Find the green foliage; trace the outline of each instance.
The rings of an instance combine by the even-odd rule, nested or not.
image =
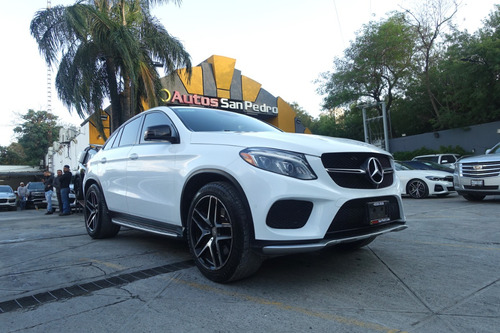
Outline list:
[[[35,111],[30,109],[26,114],[21,116],[23,122],[14,128],[14,133],[16,133],[18,137],[18,142],[22,149],[25,155],[24,163],[32,166],[36,166],[40,165],[40,161],[44,159],[48,148],[52,145],[54,141],[58,140],[59,132],[61,127],[57,123],[58,117],[46,111]]]
[[[325,95],[323,105],[326,110],[358,104],[385,101],[390,119],[392,137],[408,136],[427,132],[461,127],[500,120],[500,5],[495,5],[483,27],[473,34],[452,29],[451,33],[435,41],[433,50],[429,50],[428,68],[424,69],[425,62],[422,55],[421,44],[418,27],[409,23],[401,13],[394,13],[387,19],[366,24],[344,53],[343,57],[335,58],[333,71],[320,74],[318,93]],[[338,136],[346,135],[359,138],[362,134],[362,123],[357,122],[354,109],[347,112],[344,118],[332,119],[330,114],[325,114],[319,117],[320,124],[312,123],[313,132],[334,134]]]
[[[25,163],[25,156],[23,148],[19,143],[13,143],[8,146],[0,146],[0,165],[20,165]]]
[[[325,109],[333,109],[340,106],[347,106],[353,103],[376,102],[386,101],[387,110],[389,110],[393,100],[406,85],[410,78],[415,65],[414,58],[415,54],[414,47],[416,37],[410,26],[406,24],[403,15],[398,12],[387,19],[379,22],[371,22],[364,26],[362,30],[344,53],[344,58],[336,58],[334,62],[335,72],[323,73],[320,80],[319,92],[326,95],[323,105]]]
[[[416,150],[407,152],[397,152],[393,153],[394,159],[403,161],[406,160],[410,160],[417,156],[423,155],[438,154],[443,154],[447,153],[463,155],[467,153],[462,147],[457,145],[456,147],[450,146],[440,146],[439,150],[435,150],[429,149],[425,147],[422,147]]]
[[[160,78],[154,63],[162,63],[166,75],[181,66],[186,68],[189,75],[191,70],[190,56],[184,49],[180,41],[169,35],[167,31],[150,12],[150,5],[170,2],[166,0],[113,0],[111,1],[79,1],[69,6],[56,6],[37,12],[30,25],[30,30],[49,66],[60,60],[56,81],[56,88],[59,96],[69,109],[74,108],[81,117],[85,117],[104,108],[103,103],[109,98],[111,105],[110,110],[113,130],[137,113],[143,110],[143,101],[147,101],[149,108],[158,105]]]

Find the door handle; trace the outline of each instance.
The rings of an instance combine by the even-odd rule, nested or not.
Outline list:
[[[129,155],[129,159],[134,160],[138,159],[138,155],[135,153],[133,153]]]
[[[106,164],[107,160],[104,156],[103,158],[101,158],[100,162],[104,164],[105,162]]]

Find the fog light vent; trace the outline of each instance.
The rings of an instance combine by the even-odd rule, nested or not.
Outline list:
[[[294,200],[280,200],[273,204],[266,218],[266,224],[270,227],[280,229],[295,229],[302,228],[306,223],[312,211],[313,203],[308,201]]]

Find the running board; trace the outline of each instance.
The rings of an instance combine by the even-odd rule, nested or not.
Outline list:
[[[179,238],[183,238],[183,228],[179,226],[169,224],[151,220],[147,219],[129,218],[126,216],[113,216],[111,219],[113,223],[134,229],[153,233],[165,236]]]

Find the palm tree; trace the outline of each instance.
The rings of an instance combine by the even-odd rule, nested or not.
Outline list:
[[[103,104],[109,99],[111,106],[111,132],[131,117],[144,109],[144,102],[150,107],[158,105],[158,94],[161,88],[160,77],[154,65],[161,63],[166,75],[180,67],[185,67],[191,74],[191,61],[181,42],[169,34],[159,21],[150,14],[150,5],[155,4],[167,3],[171,0],[81,0],[70,6],[58,6],[37,12],[30,25],[31,34],[36,39],[41,53],[50,67],[59,61],[55,84],[59,97],[70,110],[74,108],[79,116],[83,118],[103,109]],[[179,5],[182,0],[172,0]]]

